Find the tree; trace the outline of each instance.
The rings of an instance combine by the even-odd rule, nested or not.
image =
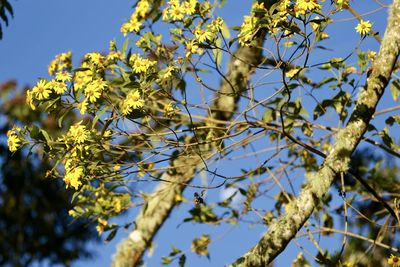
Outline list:
[[[48,175],[63,180],[67,187],[74,190],[72,216],[96,221],[98,233],[110,232],[106,240],[112,239],[120,228],[130,229],[132,233],[119,245],[114,258],[114,266],[137,266],[174,207],[187,201],[183,191],[188,187],[197,188],[193,206],[184,222],[215,224],[252,222],[266,224],[268,230],[254,247],[235,261],[231,266],[264,266],[272,262],[303,229],[317,249],[316,262],[333,266],[356,264],[351,251],[358,251],[352,244],[362,241],[385,249],[377,261],[393,263],[400,259],[389,254],[395,252],[398,218],[396,192],[398,178],[387,174],[391,168],[372,167],[369,162],[362,166],[350,166],[354,151],[370,144],[395,157],[399,158],[399,145],[389,132],[397,129],[400,119],[391,112],[399,107],[375,111],[388,83],[395,103],[399,95],[400,82],[396,75],[398,71],[400,1],[393,1],[383,39],[373,29],[373,23],[361,17],[349,1],[288,0],[255,2],[240,26],[228,25],[218,13],[226,3],[191,0],[150,1],[141,0],[136,3],[132,17],[120,27],[126,38],[122,46],[111,40],[108,53],[91,52],[86,55],[79,66],[72,67],[72,52],[60,54],[48,65],[50,78],[39,80],[36,86],[27,92],[27,103],[33,110],[39,109],[55,115],[62,130],[56,138],[40,127],[31,124],[7,132],[10,151],[15,151],[21,146],[42,147],[44,156],[52,161],[54,166]],[[347,46],[346,56],[327,53],[334,45],[328,32],[337,26],[335,20],[347,11],[359,20],[358,26],[347,29],[360,36],[359,44]],[[336,233],[345,236],[342,247],[328,251],[322,248],[314,237],[315,231],[325,235]],[[131,208],[141,206],[134,222],[123,225],[111,224],[110,219]],[[199,255],[209,256],[208,246],[213,240],[208,234],[193,239],[192,250]],[[231,188],[233,193],[224,200],[213,203],[203,199],[203,192],[211,194],[215,188]],[[348,224],[354,215],[364,217],[358,228],[369,227],[370,237],[349,232]],[[180,266],[185,264],[186,253],[175,247],[170,255],[163,258],[164,265],[178,258]],[[154,192],[144,192],[140,186],[141,182],[157,182]],[[237,164],[227,171],[225,166],[240,157],[251,159],[243,164]],[[372,41],[381,43],[379,53],[365,49]],[[306,260],[300,253],[293,265],[306,266]],[[263,201],[274,194],[274,207],[267,207]],[[63,120],[69,113],[82,117],[74,121]],[[329,207],[339,202],[338,215],[333,214]],[[241,195],[244,199],[242,205],[233,204],[235,197]],[[382,177],[394,186],[389,187],[379,184]],[[337,230],[335,226],[344,218],[344,230]],[[333,185],[340,189],[337,194],[328,191]],[[197,179],[203,175],[208,181],[202,185]],[[366,216],[364,209],[377,211]],[[388,7],[376,1],[380,9]],[[217,76],[220,81],[219,87],[214,81]],[[359,205],[359,200],[370,200]],[[371,258],[377,255],[364,254]]]
[[[96,241],[96,233],[93,227],[88,227],[88,221],[78,219],[72,225],[73,219],[68,215],[68,211],[71,206],[70,200],[72,193],[66,190],[61,181],[52,181],[44,178],[47,170],[52,168],[48,161],[32,156],[28,161],[26,151],[20,150],[14,153],[12,157],[6,146],[1,143],[0,148],[1,163],[0,168],[0,225],[2,230],[0,236],[0,265],[5,266],[30,266],[43,263],[58,264],[70,266],[73,261],[91,256],[93,251],[87,248],[87,241]],[[0,112],[2,119],[0,127],[0,132],[4,137],[13,124],[32,122],[36,123],[48,131],[57,129],[56,122],[52,116],[44,119],[44,115],[40,112],[31,112],[25,102],[25,97],[16,87],[15,81],[9,81],[0,85]]]

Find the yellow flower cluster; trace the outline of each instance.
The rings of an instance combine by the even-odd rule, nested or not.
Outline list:
[[[195,39],[200,43],[202,43],[206,41],[211,41],[215,39],[218,33],[222,28],[223,23],[224,23],[222,18],[218,17],[205,27],[205,29],[201,29],[201,26],[199,25],[195,28],[194,33]]]
[[[107,86],[107,82],[101,79],[97,79],[88,83],[84,91],[86,97],[91,103],[95,103],[102,93]]]
[[[26,92],[26,102],[32,110],[36,110],[35,99],[40,101],[44,100],[49,99],[50,95],[54,92],[59,95],[62,95],[68,88],[66,83],[71,81],[71,74],[67,72],[63,71],[63,72],[56,72],[56,78],[50,81],[42,79],[37,82],[36,86]]]
[[[183,20],[184,16],[187,15],[191,15],[195,13],[197,4],[198,4],[197,0],[185,0],[181,4],[179,0],[170,0],[167,7],[163,10],[163,20],[167,21],[168,20],[176,21]]]
[[[146,0],[140,0],[137,5],[134,13],[131,15],[130,20],[122,25],[120,31],[126,36],[127,33],[136,32],[138,32],[143,23],[143,20],[150,9],[150,5],[148,1]]]
[[[168,79],[173,75],[171,74],[175,71],[176,67],[172,66],[168,66],[168,67],[164,69],[159,72],[159,77],[164,80]]]
[[[81,121],[71,126],[66,136],[66,142],[71,141],[77,144],[81,144],[88,140],[90,134],[91,133],[87,130],[85,125],[81,125],[82,121]]]
[[[56,56],[54,60],[52,60],[48,66],[48,72],[50,75],[54,75],[57,72],[66,70],[70,70],[72,67],[72,52],[70,51],[66,53],[62,53]]]
[[[144,59],[138,54],[134,54],[130,56],[129,62],[132,66],[134,72],[137,73],[144,73],[146,72],[158,62],[147,59]]]
[[[359,24],[355,27],[355,30],[362,35],[366,35],[367,34],[371,31],[372,25],[370,22],[371,21],[367,21],[361,20]]]
[[[71,187],[78,191],[80,185],[82,185],[82,184],[81,180],[84,175],[84,168],[81,166],[73,166],[75,165],[71,163],[71,160],[67,160],[66,164],[65,165],[65,174],[64,179],[63,179],[66,185],[66,189],[67,188]]]
[[[93,73],[93,71],[89,68],[90,66],[87,62],[83,62],[81,66],[81,68],[87,69],[85,70],[80,70],[75,72],[73,80],[74,80],[74,90],[79,90],[83,88],[91,81],[92,81]]]
[[[132,110],[132,109],[141,108],[144,106],[144,100],[140,98],[140,94],[139,91],[135,90],[134,91],[130,91],[123,102],[122,107],[122,114],[125,115],[129,114]]]
[[[7,133],[7,139],[8,147],[10,151],[11,152],[15,152],[20,146],[21,140],[19,136],[18,136],[16,132],[19,129],[17,128],[12,129],[14,130],[9,130]]]
[[[241,26],[239,34],[238,33],[239,43],[242,45],[248,45],[253,39],[255,34],[258,29],[258,18],[257,18],[253,15],[249,16],[244,16],[244,21]]]
[[[297,16],[306,14],[306,13],[314,11],[319,10],[321,9],[321,5],[318,2],[318,0],[297,0],[294,9],[296,17]]]

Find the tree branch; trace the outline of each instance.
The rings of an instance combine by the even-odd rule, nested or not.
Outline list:
[[[268,231],[256,245],[241,257],[234,262],[231,266],[264,266],[273,261],[286,246],[312,214],[315,208],[329,189],[337,174],[348,172],[351,155],[361,140],[374,113],[379,100],[383,94],[385,88],[389,81],[395,65],[400,49],[400,33],[398,30],[400,27],[400,0],[394,0],[388,20],[388,25],[382,43],[379,54],[373,64],[371,73],[367,80],[367,84],[358,99],[354,110],[347,125],[336,134],[336,142],[332,150],[323,163],[318,172],[313,174],[309,179],[299,196],[289,207],[286,214],[282,215],[275,223],[271,224]]]
[[[177,203],[176,197],[181,195],[186,186],[192,179],[195,176],[197,168],[204,167],[203,158],[212,153],[212,149],[209,151],[203,152],[201,157],[193,153],[189,153],[171,160],[171,166],[180,166],[175,173],[165,173],[161,179],[171,181],[167,183],[161,182],[147,200],[147,204],[144,206],[135,220],[136,228],[128,237],[121,241],[113,258],[112,266],[117,267],[126,267],[137,266],[141,261],[142,256],[151,243],[158,230],[169,216],[172,210]],[[240,95],[247,87],[247,81],[257,65],[261,63],[262,55],[262,45],[265,37],[265,33],[261,31],[258,35],[258,46],[250,47],[241,47],[233,54],[228,67],[227,75],[223,77],[219,90],[216,94],[216,100],[213,105],[210,116],[214,119],[219,120],[229,121],[237,107]]]

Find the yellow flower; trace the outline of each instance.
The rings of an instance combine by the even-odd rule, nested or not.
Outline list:
[[[66,185],[66,188],[72,187],[76,190],[78,190],[80,185],[82,184],[81,181],[80,181],[84,173],[84,168],[81,166],[66,170],[66,174],[64,178],[64,181]]]
[[[33,110],[37,109],[36,108],[33,102],[33,96],[31,90],[28,90],[26,93],[26,102],[30,107]]]
[[[143,23],[136,18],[138,17],[133,16],[129,21],[123,24],[120,30],[124,35],[125,37],[127,33],[136,32],[138,32],[139,31],[142,24]]]
[[[336,4],[339,9],[346,8],[350,7],[349,6],[348,0],[337,0]]]
[[[48,86],[46,81],[44,80],[40,80],[35,87],[32,88],[32,92],[34,95],[36,99],[41,100],[49,98],[51,91]]]
[[[244,16],[244,21],[242,25],[241,26],[240,31],[238,36],[239,40],[239,43],[242,45],[248,45],[253,39],[253,37],[257,29],[258,20],[256,17],[252,16]]]
[[[84,115],[86,113],[88,106],[88,102],[86,98],[84,101],[78,104],[78,107],[77,107],[80,112],[81,115]]]
[[[187,0],[183,2],[183,4],[184,12],[189,15],[193,14],[194,12],[195,14],[195,9],[197,4],[197,0]]]
[[[211,41],[214,37],[214,35],[212,31],[210,31],[210,29],[203,30],[198,27],[197,27],[195,31],[194,30],[194,34],[199,43],[205,42],[207,40]]]
[[[372,24],[368,21],[361,20],[359,24],[355,27],[355,30],[362,35],[364,35],[368,34],[371,30]]]
[[[20,147],[20,143],[21,141],[19,137],[17,135],[13,130],[9,130],[7,133],[7,137],[8,137],[7,141],[10,152],[14,152]]]
[[[67,89],[67,87],[65,83],[60,81],[52,80],[48,83],[48,87],[53,89],[57,94],[62,95]]]
[[[160,72],[161,78],[163,79],[167,79],[171,77],[172,76],[172,72],[175,71],[175,67],[173,66],[169,66],[161,71]]]
[[[140,94],[139,91],[135,90],[130,92],[129,93],[126,97],[123,103],[122,112],[123,115],[127,115],[128,114],[133,110],[131,109],[142,108],[144,105],[144,100],[140,98]]]
[[[175,20],[182,20],[184,16],[185,8],[182,7],[178,4],[174,5],[172,5],[169,10],[169,14],[172,19]]]
[[[52,60],[48,66],[48,71],[50,75],[54,75],[57,71],[61,71],[65,69],[69,69],[72,68],[72,52],[70,51],[66,53],[62,53],[56,56],[54,60]]]
[[[71,81],[71,79],[72,77],[70,73],[66,72],[57,72],[56,75],[56,80],[63,82],[67,81]]]
[[[89,135],[90,132],[88,131],[84,125],[81,125],[82,121],[80,121],[80,122],[70,127],[69,131],[67,134],[68,139],[72,139],[75,142],[79,144],[81,144],[85,142],[88,139]]]
[[[89,100],[91,103],[95,103],[97,100],[101,95],[101,89],[97,87],[92,82],[90,83],[89,83],[85,89],[85,95]]]
[[[85,94],[91,103],[95,103],[100,96],[101,96],[102,92],[106,86],[106,82],[103,80],[98,80],[95,80],[89,83],[85,89]]]
[[[146,71],[157,63],[156,61],[152,61],[148,59],[144,59],[138,54],[134,54],[130,56],[129,63],[133,65],[132,67],[134,72],[137,73],[145,73]]]
[[[388,264],[389,264],[393,267],[400,267],[400,258],[396,256],[395,256],[392,254],[388,260]]]
[[[285,75],[287,76],[285,77],[291,78],[295,76],[295,75],[299,73],[300,69],[296,68],[293,68],[293,69],[286,71]]]
[[[189,41],[186,45],[186,51],[187,49],[186,57],[188,58],[193,54],[202,54],[203,51],[198,46],[194,40]]]
[[[312,11],[316,9],[320,9],[321,7],[317,0],[297,0],[296,2],[296,6],[299,10],[306,11]]]
[[[108,225],[108,221],[101,218],[98,218],[98,225],[96,227],[97,232],[98,230],[99,235],[101,235],[104,231],[105,229]]]
[[[148,1],[146,0],[142,0],[138,2],[135,13],[139,14],[141,17],[145,17],[145,16],[150,8],[150,5]]]
[[[81,89],[92,80],[92,74],[93,74],[91,70],[86,70],[84,71],[79,71],[75,72],[74,79],[74,89],[77,90]],[[82,68],[87,68],[88,66],[86,63],[81,65]]]
[[[376,56],[376,52],[374,51],[368,50],[368,51],[367,55],[370,60],[374,60],[374,59]]]

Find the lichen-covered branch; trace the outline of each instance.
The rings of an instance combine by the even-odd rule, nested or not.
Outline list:
[[[353,112],[350,119],[345,128],[341,129],[336,136],[336,142],[332,150],[323,163],[318,172],[314,173],[309,179],[306,185],[302,190],[298,198],[291,204],[286,213],[270,226],[268,231],[255,246],[229,266],[265,266],[274,260],[296,234],[313,212],[315,208],[329,189],[337,174],[348,171],[350,158],[363,136],[374,113],[379,100],[383,94],[385,88],[389,81],[400,51],[400,0],[394,0],[392,5],[387,28],[381,46],[378,57],[374,61],[370,75],[367,80],[367,84],[360,94]]]
[[[136,227],[133,232],[118,245],[117,251],[114,256],[112,266],[117,267],[128,267],[137,266],[141,261],[142,256],[151,243],[158,230],[168,217],[174,207],[178,203],[176,197],[181,195],[186,186],[192,179],[195,175],[198,167],[203,167],[203,163],[202,158],[195,153],[190,153],[171,160],[171,166],[180,166],[176,172],[163,174],[162,179],[171,182],[161,182],[151,195],[147,196],[146,203],[135,220]],[[259,46],[247,47],[241,47],[234,53],[229,64],[227,73],[222,80],[220,88],[212,108],[211,116],[215,119],[222,120],[229,120],[236,109],[240,94],[246,89],[249,77],[262,58],[262,52],[261,48],[264,40],[265,34],[261,32],[258,37],[259,42]],[[213,151],[202,153],[203,158],[207,158],[207,154]]]

